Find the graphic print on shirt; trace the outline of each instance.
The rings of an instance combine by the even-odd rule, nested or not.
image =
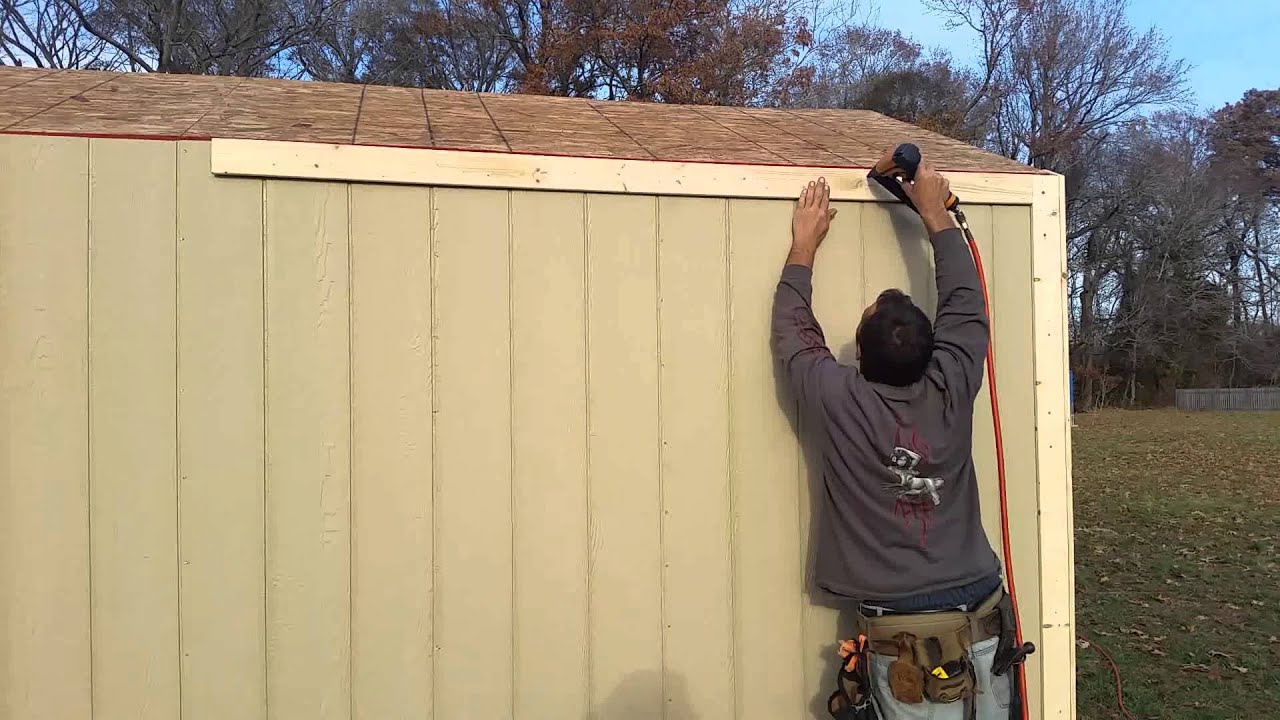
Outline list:
[[[929,448],[913,427],[900,426],[895,430],[894,448],[890,455],[887,469],[897,481],[891,486],[896,499],[894,511],[896,516],[901,517],[908,530],[917,519],[920,524],[920,542],[923,549],[927,544],[927,536],[934,506],[941,504],[940,488],[945,484],[943,478],[922,476],[922,463],[927,465],[929,460]]]

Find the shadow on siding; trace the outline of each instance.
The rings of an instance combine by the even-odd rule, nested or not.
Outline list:
[[[655,717],[654,708],[665,704],[665,717],[669,720],[694,720],[698,718],[690,704],[686,682],[680,675],[668,675],[664,686],[662,674],[656,671],[640,671],[627,676],[613,691],[593,716],[598,720],[651,720]]]

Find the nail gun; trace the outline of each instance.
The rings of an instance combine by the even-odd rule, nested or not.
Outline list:
[[[910,143],[903,143],[875,164],[867,176],[876,181],[898,199],[914,210],[918,211],[901,186],[903,182],[913,181],[921,162],[922,156],[918,147]],[[950,194],[945,204],[947,211],[956,212],[959,206],[959,198],[954,194]]]

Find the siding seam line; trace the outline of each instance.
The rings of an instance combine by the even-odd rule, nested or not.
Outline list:
[[[86,503],[88,587],[89,710],[91,720],[94,714],[95,677],[94,666],[93,580],[94,576],[93,559],[93,369],[93,297],[92,293],[93,237],[93,144],[90,139],[84,142],[86,173],[86,214],[85,219],[86,239],[85,243],[86,251],[86,306],[86,394],[85,398],[86,420]]]
[[[182,599],[183,595],[182,550],[182,468],[181,445],[180,396],[181,381],[180,344],[181,325],[180,320],[180,267],[181,225],[182,207],[180,202],[181,184],[181,143],[174,142],[174,304],[173,308],[174,348],[174,395],[173,400],[174,422],[174,479],[175,501],[176,620],[177,640],[178,719],[183,719],[185,705],[183,698],[183,624]]]
[[[586,527],[585,622],[584,706],[589,714],[593,689],[592,664],[593,660],[592,645],[592,590],[591,579],[593,564],[593,542],[592,488],[591,435],[592,424],[591,409],[591,335],[590,331],[591,307],[590,199],[590,195],[582,193],[584,280],[583,324],[584,342],[583,346],[584,374],[584,472]]]
[[[355,445],[354,322],[354,308],[355,302],[354,281],[353,184],[345,183],[346,202],[347,258],[347,360],[348,408],[348,583],[347,599],[348,603],[347,671],[349,718],[356,718],[356,693],[354,669],[356,582],[356,559],[355,506],[356,500],[354,474]],[[361,109],[362,109],[365,87],[361,87]],[[358,129],[359,117],[358,110],[356,123]],[[353,142],[357,130],[353,128]]]
[[[661,197],[654,197],[654,240],[656,308],[655,316],[656,384],[657,477],[658,499],[659,609],[660,670],[659,683],[661,694],[660,718],[667,719],[667,637],[666,592],[667,570],[665,540],[665,518],[666,514],[663,464],[664,456],[663,392],[662,387],[663,370],[662,351],[662,254]]]
[[[517,717],[517,688],[519,645],[517,590],[517,519],[516,486],[515,395],[515,322],[514,281],[514,236],[513,219],[514,191],[507,190],[506,194],[506,263],[507,267],[508,319],[508,464],[511,572],[511,651],[510,655],[511,707],[512,719]]]
[[[735,469],[736,461],[734,450],[734,406],[732,389],[733,375],[733,245],[731,199],[724,201],[725,303],[725,395],[727,419],[726,446],[726,481],[728,521],[726,533],[729,571],[728,584],[729,620],[729,682],[731,717],[740,718],[738,687],[738,649],[740,644],[738,606],[736,594],[738,569],[736,535]]]
[[[430,640],[429,655],[431,659],[429,683],[429,717],[434,719],[437,696],[436,688],[438,657],[438,603],[439,579],[437,570],[439,537],[439,468],[438,423],[437,418],[439,410],[437,337],[438,333],[438,310],[437,293],[439,264],[438,256],[436,188],[428,188],[428,211],[429,301],[430,305],[429,336],[431,379],[431,423],[430,427],[431,449],[431,527],[432,539],[430,563]]]
[[[261,203],[261,254],[262,302],[262,403],[263,416],[262,437],[262,549],[263,560],[262,595],[263,628],[262,647],[263,669],[263,700],[264,718],[270,719],[270,683],[271,671],[270,640],[271,630],[269,521],[270,517],[269,472],[270,439],[269,386],[269,182],[264,180],[260,185]]]

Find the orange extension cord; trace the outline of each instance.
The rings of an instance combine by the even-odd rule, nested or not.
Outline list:
[[[1006,476],[1000,417],[995,375],[993,346],[989,340],[987,354],[987,378],[991,401],[997,464],[1004,563],[1006,570],[1008,590],[1015,615],[1019,620],[1015,635],[1017,646],[1023,644],[1013,571],[1008,508],[1006,488]],[[987,283],[979,249],[962,212],[956,214],[967,241],[978,275],[985,305],[990,317],[990,304]],[[1114,676],[1116,686],[1118,709],[1127,720],[1135,720],[1134,715],[1125,707],[1120,670],[1108,652],[1100,646],[1091,642],[1091,646],[1104,658]],[[1023,720],[1028,720],[1028,710],[1026,702],[1026,685],[1024,665],[1016,665],[1019,691],[1023,699],[1021,713]]]
[[[1000,416],[994,362],[993,346],[989,336],[986,370],[993,420],[998,479],[1003,556],[1007,584],[1014,615],[1018,620],[1015,627],[1015,640],[1017,647],[1023,644],[1013,568],[1007,495],[1006,489],[1007,485]],[[962,212],[957,211],[956,215],[965,236],[976,267],[983,296],[984,303],[990,318],[990,303],[987,283],[979,249]],[[1028,709],[1026,701],[1026,684],[1024,664],[1020,662],[1016,667],[1018,690],[1022,699],[1020,705],[1023,720],[1028,720]]]

